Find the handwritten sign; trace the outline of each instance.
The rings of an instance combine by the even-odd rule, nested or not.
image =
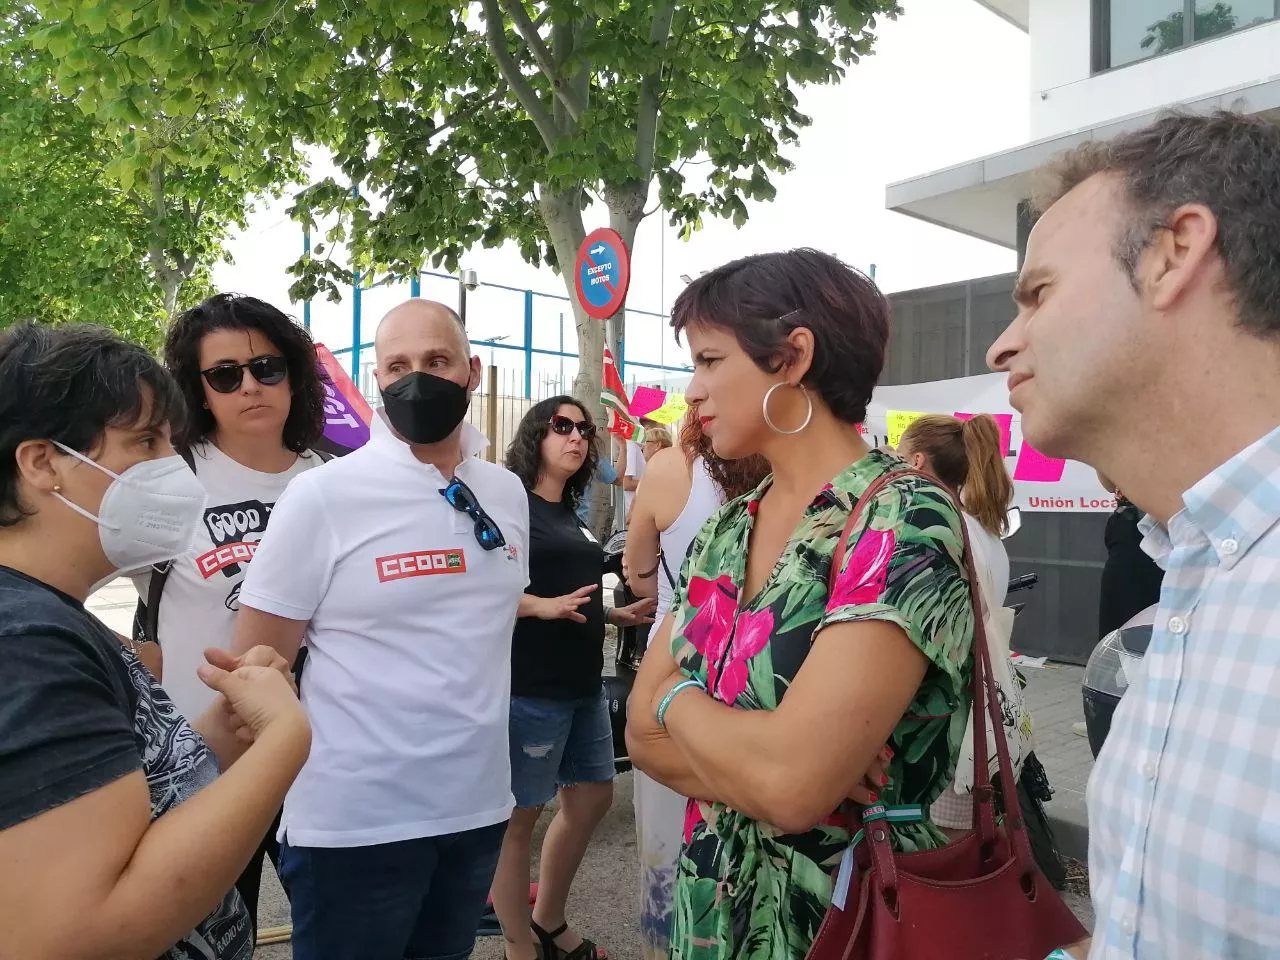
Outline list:
[[[634,389],[629,406],[629,410],[633,417],[649,417],[655,411],[661,408],[667,402],[667,394],[664,390],[647,386],[639,386]]]
[[[888,410],[887,414],[888,436],[888,445],[894,448],[898,447],[906,430],[913,422],[926,414],[922,412]]]
[[[1034,448],[1024,438],[1020,449],[1014,472],[1014,480],[1047,483],[1056,483],[1061,481],[1065,469],[1066,461],[1062,459],[1049,457]]]
[[[669,425],[675,424],[682,420],[687,413],[689,406],[683,394],[679,393],[671,393],[666,395],[663,405],[647,414],[648,418],[660,424]]]

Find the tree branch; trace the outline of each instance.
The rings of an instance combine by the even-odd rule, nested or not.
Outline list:
[[[660,105],[659,90],[664,60],[661,55],[655,67],[642,78],[638,99],[635,160],[641,171],[641,178],[647,183],[652,175],[655,157]],[[651,22],[649,44],[664,53],[670,35],[676,5],[669,0],[660,5],[655,11]]]
[[[157,24],[108,46],[95,46],[95,48],[109,57],[113,56],[126,44],[131,43],[146,37],[158,29],[159,25]],[[144,4],[143,8],[150,4]]]
[[[592,73],[592,65],[588,59],[584,57],[573,80],[573,92],[585,110],[589,104]],[[585,21],[577,28],[576,33],[571,45],[571,50],[582,51],[593,37],[596,26],[596,20],[592,17]]]
[[[506,45],[502,14],[498,6],[498,0],[481,0],[485,17],[487,42],[503,77],[520,103],[526,109],[548,149],[553,150],[560,135],[551,114],[536,92],[524,77]]]
[[[568,84],[560,76],[558,66],[540,35],[537,28],[524,9],[523,0],[503,0],[504,5],[520,35],[524,40],[538,68],[549,81],[555,96],[563,105],[575,122],[580,119],[584,107]]]

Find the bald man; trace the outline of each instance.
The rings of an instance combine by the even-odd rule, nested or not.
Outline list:
[[[300,694],[314,731],[310,757],[286,798],[281,828],[281,877],[291,894],[294,960],[456,960],[470,956],[513,803],[508,742],[511,637],[528,574],[529,502],[518,477],[477,457],[488,441],[464,419],[481,371],[457,314],[444,305],[415,298],[388,312],[375,335],[376,377],[383,399],[367,446],[296,479],[278,503],[242,588],[233,650],[264,643],[293,658],[304,638],[309,654]]]

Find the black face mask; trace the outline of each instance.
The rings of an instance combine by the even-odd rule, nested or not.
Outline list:
[[[466,388],[444,378],[420,372],[413,372],[397,380],[380,391],[387,417],[394,429],[408,442],[418,444],[431,444],[439,442],[449,436],[464,418],[469,407],[470,393]]]

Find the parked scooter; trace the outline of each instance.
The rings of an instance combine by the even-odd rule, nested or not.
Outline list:
[[[1150,641],[1158,603],[1136,614],[1121,627],[1103,638],[1088,659],[1082,683],[1083,710],[1089,745],[1094,757],[1098,756],[1109,731],[1114,713],[1143,660]]]

